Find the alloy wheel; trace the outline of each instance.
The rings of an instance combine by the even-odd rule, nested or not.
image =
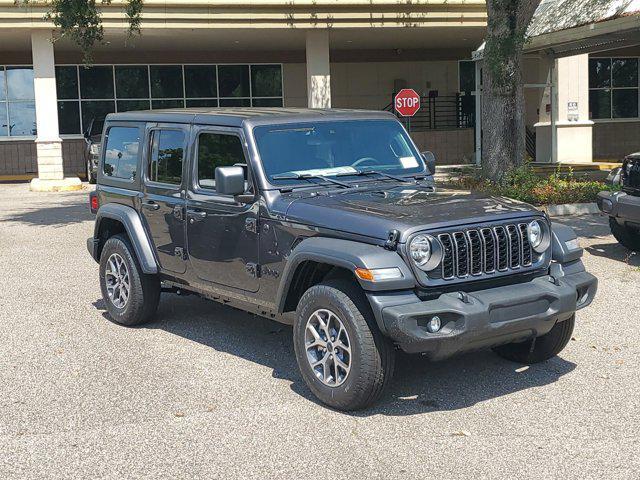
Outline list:
[[[115,307],[122,309],[127,305],[130,293],[130,275],[126,264],[122,256],[118,253],[114,253],[109,256],[107,261],[105,273],[105,281],[108,297]]]
[[[312,314],[307,321],[305,329],[305,347],[307,360],[317,378],[325,385],[331,387],[340,386],[348,377],[351,366],[351,343],[346,329],[341,319],[334,313],[326,309],[319,309]]]

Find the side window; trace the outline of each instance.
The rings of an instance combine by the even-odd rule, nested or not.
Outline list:
[[[177,130],[153,130],[151,136],[151,155],[149,165],[148,177],[150,181],[168,184],[180,185],[182,181],[182,170],[184,151],[185,136],[183,131]]]
[[[225,134],[203,133],[199,135],[198,144],[198,185],[202,188],[215,190],[215,168],[223,166],[232,166],[236,164],[246,164],[243,148],[239,137],[235,135]]]
[[[107,133],[107,138],[103,168],[104,174],[109,177],[131,180],[135,179],[136,175],[140,142],[139,133],[139,128],[135,127],[111,127]]]

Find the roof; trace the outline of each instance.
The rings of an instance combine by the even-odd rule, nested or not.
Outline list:
[[[196,108],[168,109],[114,113],[107,116],[108,121],[132,121],[186,123],[192,123],[236,127],[240,127],[247,121],[254,125],[324,120],[367,119],[388,118],[394,114],[384,111],[377,111],[341,109],[275,108],[247,108]]]
[[[640,13],[640,0],[542,0],[537,9],[527,30],[527,36],[533,37],[593,23],[611,20],[624,16]]]

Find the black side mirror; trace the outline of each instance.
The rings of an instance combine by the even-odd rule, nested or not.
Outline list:
[[[431,175],[434,175],[436,170],[436,160],[434,154],[430,151],[425,151],[421,153],[421,154],[426,164],[427,168],[427,169]]]

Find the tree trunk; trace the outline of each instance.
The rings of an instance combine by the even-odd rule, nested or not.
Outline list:
[[[526,29],[540,0],[487,0],[488,23],[483,65],[482,120],[482,164],[484,177],[494,180],[500,180],[505,173],[524,162],[526,153],[525,134],[524,99],[522,75],[522,54]]]

